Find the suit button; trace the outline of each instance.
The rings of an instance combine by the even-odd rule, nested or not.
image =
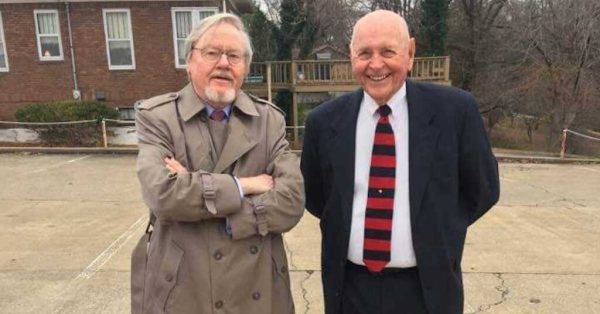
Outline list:
[[[261,294],[258,292],[256,292],[252,294],[252,298],[255,300],[259,300],[261,298]]]
[[[223,307],[224,303],[223,305],[223,301],[219,300],[220,301],[215,302],[215,308],[219,309]]]
[[[254,245],[253,244],[250,248],[250,253],[252,254],[256,254],[258,251],[258,247]]]
[[[168,282],[172,282],[174,278],[172,274],[167,274],[165,277],[166,281]]]
[[[288,269],[287,268],[286,266],[282,266],[280,270],[281,270],[281,273],[286,273]]]
[[[219,251],[218,250],[213,254],[215,255],[213,255],[216,260],[221,260],[223,256],[223,254]]]

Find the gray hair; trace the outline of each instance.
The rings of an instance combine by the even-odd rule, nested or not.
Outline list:
[[[240,31],[246,50],[246,66],[248,71],[252,59],[253,51],[250,39],[240,18],[234,14],[226,13],[219,13],[202,19],[199,24],[194,27],[188,36],[185,41],[185,49],[186,61],[190,58],[194,45],[200,38],[206,34],[208,30],[215,26],[222,24],[230,24]]]

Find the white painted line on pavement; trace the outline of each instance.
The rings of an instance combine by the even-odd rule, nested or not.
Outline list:
[[[105,263],[109,261],[114,254],[120,250],[123,246],[139,229],[142,226],[147,222],[148,218],[147,214],[142,216],[133,224],[120,236],[88,265],[75,279],[88,279],[92,277]]]
[[[92,156],[93,155],[86,155],[84,156],[66,161],[60,162],[56,164],[46,167],[30,171],[24,173],[25,175],[30,174],[37,173],[52,169],[57,168],[61,166],[66,164],[71,163],[85,159]]]

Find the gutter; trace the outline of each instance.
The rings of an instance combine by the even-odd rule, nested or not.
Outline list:
[[[68,27],[69,41],[71,57],[72,69],[72,73],[74,85],[73,94],[73,98],[77,100],[81,100],[81,95],[78,86],[78,81],[76,67],[75,58],[75,54],[73,44],[73,39],[71,23],[70,16],[70,3],[65,1],[65,12],[67,19]]]

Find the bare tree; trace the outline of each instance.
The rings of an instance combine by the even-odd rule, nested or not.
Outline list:
[[[600,48],[600,3],[595,0],[528,0],[522,2],[519,11],[525,13],[521,31],[521,43],[524,53],[524,61],[521,68],[525,74],[521,81],[522,93],[536,98],[541,102],[552,126],[552,131],[549,135],[548,143],[554,146],[562,129],[570,128],[577,120],[578,116],[600,106],[600,95],[597,87],[600,82],[600,77],[594,69],[600,62],[600,56],[598,52]]]
[[[509,0],[455,0],[451,7],[450,32],[448,36],[448,47],[456,64],[460,70],[459,75],[455,81],[458,86],[466,90],[472,90],[477,79],[477,75],[487,66],[490,61],[489,55],[495,50],[495,33],[499,27],[502,28],[506,20],[506,16],[501,16],[502,10]]]

